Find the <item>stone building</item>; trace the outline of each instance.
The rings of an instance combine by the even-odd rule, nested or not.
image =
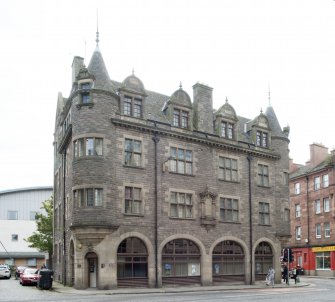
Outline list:
[[[314,143],[310,145],[310,160],[304,165],[297,165],[290,161],[290,195],[291,217],[291,232],[292,236],[290,242],[294,256],[294,261],[293,266],[301,266],[304,270],[305,274],[311,275],[335,277],[335,257],[334,228],[335,206],[334,202],[335,160],[335,149],[330,154],[324,145]]]
[[[72,89],[68,98],[58,95],[54,140],[54,203],[54,259],[55,279],[76,288],[95,287],[101,289],[131,286],[158,287],[176,285],[210,285],[224,282],[252,284],[258,280],[264,280],[269,267],[274,266],[276,270],[276,281],[280,281],[280,261],[281,249],[289,237],[289,194],[288,179],[289,171],[288,128],[282,131],[272,106],[252,119],[238,116],[229,100],[222,100],[222,107],[213,110],[212,88],[197,82],[193,87],[193,100],[181,86],[169,96],[147,90],[141,80],[133,73],[121,82],[110,80],[98,43],[87,68],[82,57],[74,57],[72,68]]]

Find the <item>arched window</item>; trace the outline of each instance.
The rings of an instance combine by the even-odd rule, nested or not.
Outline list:
[[[213,266],[212,268],[213,282],[225,282],[244,281],[245,277],[244,252],[242,248],[237,242],[229,240],[224,241],[216,245],[213,251],[212,260]]]
[[[272,249],[269,243],[265,242],[260,242],[255,251],[255,279],[258,280],[265,280],[265,277],[270,267],[273,267],[273,254]]]
[[[138,238],[134,237],[129,237],[121,242],[118,248],[117,255],[117,269],[118,287],[144,286],[148,286],[148,256],[146,247],[143,242],[143,241]]]
[[[169,242],[164,246],[162,254],[162,267],[163,285],[170,284],[177,284],[182,285],[189,284],[200,283],[200,277],[201,273],[200,268],[200,251],[197,245],[193,241],[185,239],[177,239]]]

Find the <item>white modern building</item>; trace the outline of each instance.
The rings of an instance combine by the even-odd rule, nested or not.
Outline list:
[[[0,263],[6,263],[11,265],[36,267],[45,262],[46,253],[40,253],[37,249],[29,247],[29,243],[24,240],[32,235],[36,228],[35,216],[37,212],[41,212],[42,211],[41,207],[43,202],[51,197],[53,191],[53,187],[36,187],[17,189],[12,190],[0,191]]]

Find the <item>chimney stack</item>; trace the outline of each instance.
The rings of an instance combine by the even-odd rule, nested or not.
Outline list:
[[[75,56],[73,60],[72,67],[72,82],[73,84],[76,80],[76,77],[78,74],[80,70],[84,65],[84,58],[77,56]]]

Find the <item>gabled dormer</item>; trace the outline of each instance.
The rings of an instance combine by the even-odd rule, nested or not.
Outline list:
[[[232,140],[236,140],[237,138],[237,125],[238,119],[236,115],[236,113],[233,107],[228,103],[228,99],[226,98],[225,104],[222,106],[220,108],[215,114],[215,122],[214,120],[215,128],[215,133],[221,137],[222,138]]]
[[[256,147],[266,148],[270,148],[271,142],[271,130],[270,128],[268,119],[266,115],[265,116],[261,110],[261,112],[259,116],[258,116],[252,121],[251,126],[251,131],[252,139],[255,144]]]
[[[137,118],[143,118],[145,115],[145,103],[147,95],[146,91],[143,84],[141,80],[132,73],[132,75],[128,76],[122,83],[118,91],[120,98],[120,111],[121,115],[134,117]]]
[[[188,130],[192,130],[192,105],[191,100],[188,94],[182,89],[181,83],[179,89],[174,92],[169,99],[164,105],[162,109],[163,113],[164,113],[171,124],[171,126]]]

